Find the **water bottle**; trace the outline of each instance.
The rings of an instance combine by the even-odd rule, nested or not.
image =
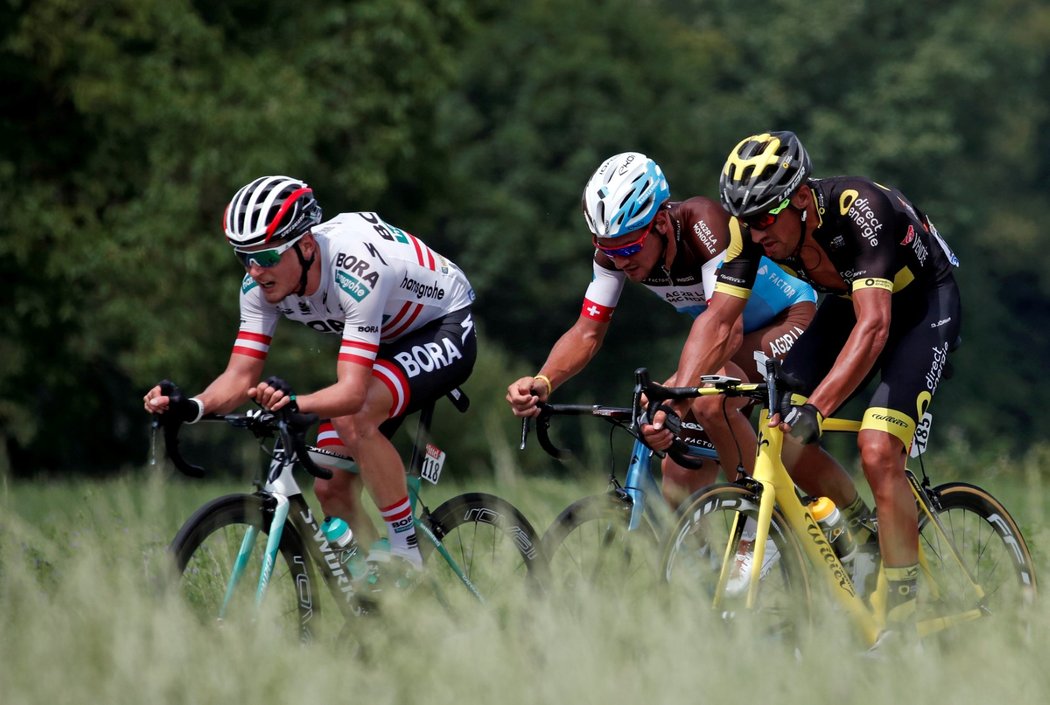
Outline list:
[[[359,548],[350,526],[342,519],[338,517],[326,517],[321,527],[322,531],[331,545],[339,554],[341,563],[346,565],[353,579],[357,579],[367,571],[364,559],[360,554]]]
[[[819,497],[810,507],[810,511],[821,527],[840,561],[846,569],[850,571],[856,551],[856,544],[845,519],[833,501],[825,497]]]

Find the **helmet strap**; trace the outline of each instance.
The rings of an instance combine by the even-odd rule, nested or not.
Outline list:
[[[670,277],[671,266],[677,254],[677,247],[681,240],[681,220],[672,214],[670,203],[666,203],[660,210],[666,209],[670,221],[674,229],[674,238],[666,238],[666,242],[664,256],[664,268]]]
[[[793,259],[800,258],[802,249],[806,236],[806,223],[808,214],[806,208],[799,208],[800,216],[800,235],[798,244],[792,256]],[[789,207],[795,208],[793,205]]]
[[[305,296],[309,271],[316,259],[316,250],[309,260],[305,258],[300,248],[300,242],[295,243],[293,247],[297,255],[301,267],[300,284],[296,295],[300,297]]]

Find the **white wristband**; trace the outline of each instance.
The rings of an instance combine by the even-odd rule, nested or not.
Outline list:
[[[198,409],[196,417],[192,420],[187,422],[189,424],[193,424],[199,421],[203,415],[204,411],[204,404],[198,397],[193,397],[189,399],[197,405]]]

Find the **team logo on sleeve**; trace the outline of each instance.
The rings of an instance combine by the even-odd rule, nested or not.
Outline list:
[[[350,274],[344,271],[338,271],[336,274],[336,281],[339,287],[354,299],[360,303],[371,291],[362,281]]]

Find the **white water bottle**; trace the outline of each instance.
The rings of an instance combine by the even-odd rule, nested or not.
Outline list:
[[[856,551],[856,544],[845,519],[833,501],[825,497],[820,497],[810,506],[810,510],[814,517],[820,525],[840,561],[846,569],[850,571]]]

